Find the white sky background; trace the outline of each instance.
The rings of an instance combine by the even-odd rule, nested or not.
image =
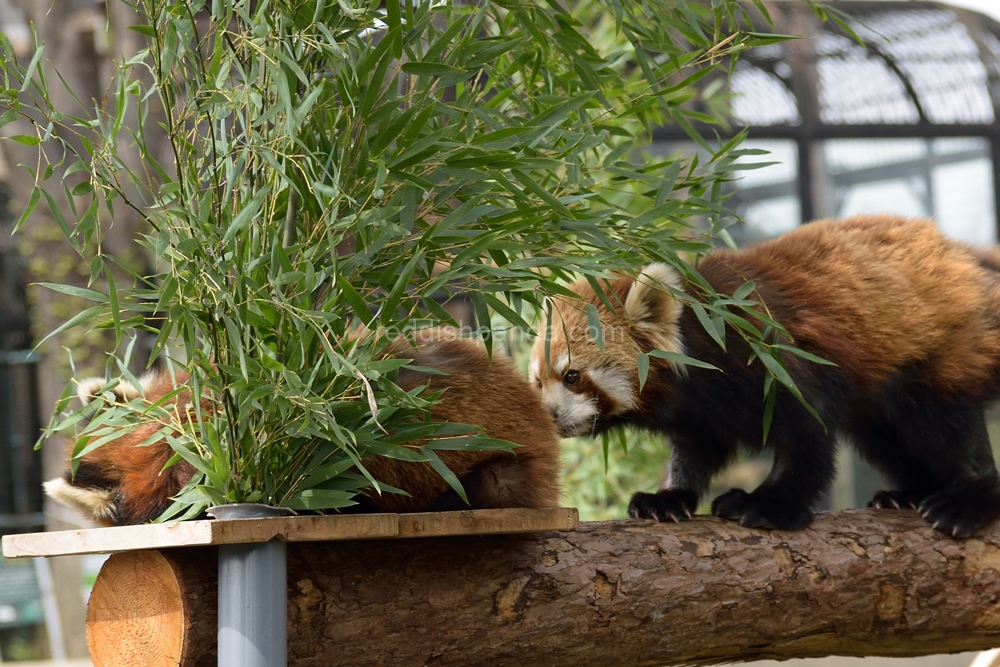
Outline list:
[[[977,11],[989,15],[995,19],[1000,20],[1000,0],[946,0],[947,4],[959,7],[963,7]]]

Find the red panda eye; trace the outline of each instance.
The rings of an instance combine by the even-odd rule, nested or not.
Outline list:
[[[569,370],[564,374],[563,379],[564,384],[569,385],[574,385],[578,383],[580,378],[579,372],[574,370]]]
[[[541,380],[537,378],[535,382],[538,389],[542,389],[543,388],[543,384]]]

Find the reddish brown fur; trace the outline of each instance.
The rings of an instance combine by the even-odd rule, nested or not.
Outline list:
[[[1000,354],[1000,338],[996,334],[1000,304],[1000,283],[975,260],[995,255],[993,250],[978,249],[972,257],[967,246],[945,240],[932,222],[887,216],[866,216],[840,222],[826,221],[811,223],[775,241],[737,252],[714,252],[701,267],[707,279],[728,274],[732,277],[715,287],[724,293],[731,284],[738,288],[742,275],[754,275],[769,291],[783,294],[771,307],[799,344],[815,349],[847,370],[865,387],[884,383],[897,369],[933,354],[926,381],[942,388],[981,392],[995,381]]]
[[[164,466],[174,453],[165,441],[149,446],[137,447],[162,427],[163,423],[143,423],[127,434],[92,451],[83,459],[81,477],[85,479],[100,470],[99,477],[117,480],[116,516],[137,517],[149,517],[154,508],[165,509],[173,497],[194,474],[194,467],[182,460],[164,471]],[[145,387],[146,397],[152,404],[175,389],[174,381],[168,374],[158,376]],[[178,410],[177,406],[189,405],[190,395],[185,391],[168,407],[173,413],[168,423],[186,423],[190,417],[185,409]],[[182,383],[187,379],[182,375],[176,379]],[[207,401],[202,407],[211,409]],[[119,400],[132,398],[119,396]]]
[[[559,462],[557,434],[552,420],[540,404],[538,395],[516,371],[511,361],[496,354],[490,364],[485,348],[478,342],[459,337],[454,330],[441,328],[416,332],[417,351],[400,341],[394,345],[393,354],[414,359],[416,365],[439,368],[449,375],[431,375],[401,370],[399,383],[406,391],[429,382],[431,391],[446,389],[441,401],[429,411],[433,421],[465,423],[481,427],[485,435],[521,444],[512,454],[503,452],[437,451],[440,458],[462,480],[472,508],[513,507],[557,507]],[[119,491],[112,523],[123,524],[143,522],[158,516],[193,474],[193,469],[183,461],[161,474],[162,467],[173,453],[164,440],[145,447],[135,447],[158,429],[154,424],[143,425],[89,453],[81,463],[81,475],[72,483],[85,489],[91,476],[113,483]],[[461,509],[454,501],[444,502],[451,488],[428,464],[407,462],[381,457],[372,457],[364,460],[365,467],[377,480],[409,492],[410,497],[389,493],[367,492],[366,507],[385,512],[412,512],[432,508]],[[146,389],[144,398],[152,403],[175,389],[170,378],[162,374]],[[182,404],[190,399],[186,393],[179,395]]]
[[[431,418],[436,421],[471,424],[482,428],[485,435],[521,444],[512,455],[493,452],[438,451],[438,455],[460,479],[475,473],[475,481],[466,487],[470,502],[477,507],[554,507],[558,501],[558,439],[551,416],[541,406],[539,395],[516,370],[511,360],[498,354],[490,360],[482,343],[458,336],[452,329],[439,328],[420,331],[415,334],[416,352],[402,342],[396,344],[395,355],[408,358],[414,356],[414,365],[438,368],[450,375],[401,374],[398,385],[407,390],[428,382],[430,391],[446,390],[440,402],[431,409]],[[412,497],[384,493],[380,498],[369,492],[369,498],[381,511],[410,512],[426,508],[449,490],[446,482],[427,464],[402,464],[389,458],[377,457],[365,461],[365,466],[377,479],[406,490]],[[476,472],[477,466],[488,464],[485,470]]]

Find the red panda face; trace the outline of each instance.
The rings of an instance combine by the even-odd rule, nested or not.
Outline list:
[[[627,364],[606,355],[592,364],[584,362],[581,356],[572,357],[568,352],[564,352],[551,361],[548,373],[540,368],[539,363],[532,362],[531,374],[536,386],[541,389],[543,404],[556,421],[560,434],[565,437],[596,433],[607,427],[609,419],[633,409],[636,403],[638,380],[634,365],[630,370]],[[573,340],[572,350],[584,349],[586,342]]]
[[[618,418],[637,409],[639,402],[638,358],[640,353],[658,349],[676,352],[684,352],[678,324],[681,307],[667,288],[679,289],[680,279],[674,270],[663,264],[652,264],[645,269],[637,280],[622,278],[606,282],[606,296],[616,309],[610,311],[586,280],[572,285],[571,289],[581,296],[581,300],[557,299],[553,301],[552,322],[543,321],[531,355],[530,374],[533,384],[541,390],[543,403],[555,419],[560,433],[563,437],[598,433],[616,424]],[[595,341],[587,315],[588,304],[597,308],[605,348],[602,352]]]
[[[145,442],[159,430],[161,423],[145,423],[123,432],[121,436],[93,450],[81,459],[75,477],[68,470],[64,476],[46,482],[43,487],[49,496],[78,511],[89,520],[102,525],[116,525],[142,523],[154,519],[166,509],[173,497],[193,475],[194,469],[183,461],[163,470],[173,453],[164,439],[143,447],[136,446]],[[175,389],[174,379],[166,374],[151,373],[139,378],[140,387],[136,388],[123,381],[113,389],[116,403],[126,403],[141,396],[152,404]],[[78,382],[78,398],[87,406],[105,385],[104,378],[92,378]],[[173,402],[187,403],[188,395],[184,394]],[[177,383],[183,383],[187,376],[177,377]]]

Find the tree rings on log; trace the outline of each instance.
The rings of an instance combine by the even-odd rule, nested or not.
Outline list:
[[[184,599],[178,574],[168,560],[159,551],[135,551],[113,554],[102,568],[91,595],[87,613],[88,646],[95,667],[127,664],[148,667],[173,667],[179,665],[186,638]]]

